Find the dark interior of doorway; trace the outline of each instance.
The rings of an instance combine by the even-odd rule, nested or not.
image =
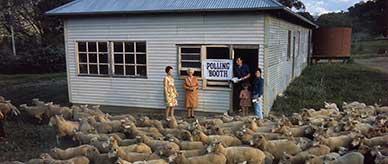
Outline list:
[[[234,57],[235,61],[239,56],[243,60],[243,64],[247,64],[250,70],[251,74],[249,81],[251,86],[255,76],[255,72],[258,67],[258,49],[241,49],[235,48],[234,51]],[[234,112],[237,112],[239,109],[239,100],[240,88],[238,85],[234,85],[236,86],[233,89],[233,108]]]

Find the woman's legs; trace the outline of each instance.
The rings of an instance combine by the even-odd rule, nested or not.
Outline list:
[[[171,117],[175,117],[174,114],[174,107],[171,107],[170,111],[171,113]]]
[[[191,117],[195,117],[194,113],[194,109],[192,107],[191,109]]]
[[[169,117],[170,112],[171,108],[172,107],[167,107],[165,113],[166,119],[170,118]]]
[[[187,107],[187,117],[190,118],[191,116],[191,110],[193,110],[189,107]]]

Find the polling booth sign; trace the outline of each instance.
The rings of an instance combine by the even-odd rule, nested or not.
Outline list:
[[[203,64],[204,78],[208,80],[231,80],[233,76],[233,60],[223,59],[207,59],[202,62]]]

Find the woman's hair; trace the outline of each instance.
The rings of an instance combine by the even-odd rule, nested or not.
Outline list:
[[[243,83],[242,86],[243,88],[248,87],[249,89],[250,85],[249,83]]]
[[[165,69],[166,74],[167,73],[172,69],[174,68],[171,66],[167,66]]]
[[[257,68],[257,70],[255,71],[259,71],[261,74],[262,72],[261,68]]]
[[[195,70],[193,68],[189,68],[187,71],[188,75],[190,72],[195,73]]]

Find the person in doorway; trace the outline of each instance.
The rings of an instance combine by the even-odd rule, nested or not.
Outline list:
[[[237,80],[232,82],[236,83],[233,86],[234,93],[233,96],[233,101],[238,101],[239,99],[239,95],[242,89],[243,89],[242,85],[245,83],[249,83],[248,80],[250,77],[250,71],[248,65],[244,64],[243,65],[243,61],[241,57],[238,57],[236,60],[236,65],[234,68],[234,77],[236,77],[232,79],[237,79]],[[239,105],[236,103],[234,103],[234,110],[239,110],[241,109]]]
[[[190,118],[194,118],[194,109],[197,108],[198,104],[198,94],[199,84],[197,79],[194,75],[195,70],[191,68],[187,70],[188,76],[185,78],[184,87],[186,95],[185,96],[185,106],[187,110],[187,117]]]
[[[178,105],[177,98],[179,96],[174,83],[173,72],[173,67],[169,66],[168,65],[165,69],[166,74],[167,74],[165,78],[164,79],[164,89],[166,104],[166,120],[169,120],[169,117],[174,117],[174,108]]]
[[[263,119],[263,112],[262,107],[263,99],[264,81],[264,80],[261,75],[262,73],[262,71],[259,67],[256,71],[255,75],[255,79],[253,83],[253,88],[252,92],[253,98],[252,102],[254,103],[255,114],[261,119]]]
[[[235,77],[239,78],[238,83],[243,84],[241,83],[246,83],[250,77],[250,71],[248,65],[244,64],[243,65],[243,61],[241,57],[238,57],[236,60],[236,66],[234,70]]]
[[[248,83],[244,83],[243,86],[243,90],[241,90],[240,95],[240,105],[242,109],[242,116],[246,116],[248,115],[248,111],[249,109],[252,105],[251,98],[251,92],[247,89],[249,88],[249,84]]]

